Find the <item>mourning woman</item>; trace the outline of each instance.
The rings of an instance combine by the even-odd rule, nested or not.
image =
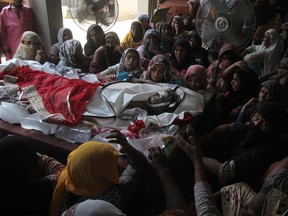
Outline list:
[[[83,53],[83,49],[81,44],[80,41],[79,41],[75,39],[71,39],[66,41],[65,41],[60,50],[60,60],[58,64],[58,66],[64,66],[81,69],[82,72],[87,73],[88,71],[89,66],[89,62],[87,58],[85,57]]]
[[[102,71],[107,69],[109,67],[114,65],[118,63],[121,57],[123,50],[121,46],[120,45],[120,41],[118,36],[116,32],[107,32],[104,37],[104,42],[105,44],[99,47],[94,53],[92,61],[91,60],[89,69],[91,73],[98,73]]]
[[[101,199],[109,202],[122,210],[124,206],[136,188],[138,180],[136,179],[145,163],[146,159],[144,155],[138,151],[128,143],[124,135],[117,131],[111,131],[110,135],[107,136],[107,140],[111,138],[111,143],[119,143],[122,147],[121,151],[126,153],[129,159],[129,164],[124,171],[119,166],[118,161],[120,156],[118,151],[109,143],[105,143],[92,141],[84,143],[69,154],[66,167],[61,173],[58,183],[56,187],[50,207],[50,216],[57,216],[75,204],[88,199]]]
[[[104,45],[104,38],[105,34],[103,30],[100,26],[96,24],[93,24],[88,28],[86,38],[87,41],[84,46],[84,53],[87,58],[91,61],[96,50],[102,45]]]

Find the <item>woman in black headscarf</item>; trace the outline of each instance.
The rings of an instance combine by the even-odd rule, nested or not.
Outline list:
[[[191,49],[191,54],[190,52],[191,57],[195,59],[197,63],[205,67],[206,68],[208,68],[210,64],[208,57],[209,53],[208,52],[205,48],[202,47],[202,40],[200,36],[197,31],[190,31],[192,32],[188,32],[187,38],[189,42]]]
[[[184,76],[189,66],[195,64],[195,59],[191,58],[190,55],[191,50],[190,47],[188,40],[184,39],[180,39],[176,40],[172,48],[171,53],[170,60],[173,67],[177,70],[179,74],[178,75],[182,74]]]
[[[105,34],[103,30],[99,25],[95,24],[93,24],[88,28],[86,37],[87,41],[85,45],[84,46],[84,53],[87,58],[91,61],[96,50],[102,45],[104,45],[104,38]]]
[[[261,83],[258,90],[258,97],[253,97],[247,102],[243,105],[239,114],[236,121],[236,124],[241,124],[247,122],[256,111],[257,107],[261,102],[268,101],[272,101],[281,104],[284,100],[284,89],[282,85],[276,80],[268,80],[266,81]]]

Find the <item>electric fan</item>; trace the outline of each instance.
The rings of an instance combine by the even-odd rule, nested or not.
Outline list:
[[[218,52],[221,47],[224,43],[232,43],[240,49],[244,48],[249,42],[252,38],[254,34],[256,25],[256,20],[253,7],[248,0],[203,0],[198,9],[196,16],[196,27],[198,32],[201,37],[205,47]]]
[[[69,0],[68,5],[69,14],[78,27],[84,31],[87,31],[89,27],[93,24],[97,24],[101,26],[104,31],[108,31],[115,23],[117,20],[119,12],[119,6],[117,0]]]

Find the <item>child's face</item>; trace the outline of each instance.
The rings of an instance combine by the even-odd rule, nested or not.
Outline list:
[[[188,77],[186,83],[187,88],[192,89],[190,90],[196,91],[203,90],[204,88],[202,84],[202,82],[200,77],[195,75],[192,75]]]
[[[155,66],[151,68],[150,75],[151,80],[155,82],[161,82],[165,80],[165,78],[164,80],[166,70],[164,66],[161,64],[156,64]]]
[[[124,62],[126,70],[128,71],[132,71],[136,69],[138,64],[138,57],[137,53],[136,53],[132,51],[128,51],[128,52],[125,57],[125,62]]]

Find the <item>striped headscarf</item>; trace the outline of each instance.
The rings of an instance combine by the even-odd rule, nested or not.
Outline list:
[[[60,58],[60,63],[59,61],[58,65],[72,67],[77,67],[77,62],[75,58],[75,53],[78,46],[81,46],[81,50],[82,48],[81,44],[78,40],[74,39],[70,39],[70,40],[65,41],[61,47],[60,50],[59,54]]]

